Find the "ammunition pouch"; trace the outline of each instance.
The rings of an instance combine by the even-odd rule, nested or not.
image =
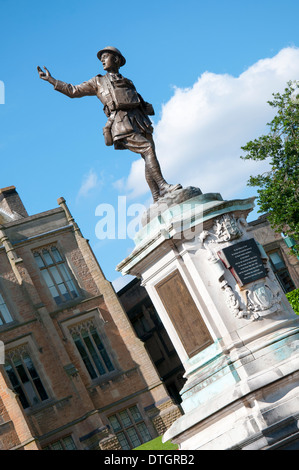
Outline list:
[[[112,83],[113,87],[114,98],[116,109],[124,110],[138,107],[141,103],[139,96],[132,82],[125,78],[121,78],[123,79],[116,80]]]
[[[117,110],[123,110],[135,108],[141,105],[141,100],[134,86],[133,82],[125,78],[121,78],[116,80],[110,81],[110,79],[106,74],[105,78],[105,82],[109,93],[106,99],[106,103],[108,107],[110,112]]]
[[[111,131],[112,124],[113,122],[112,120],[108,120],[106,124],[103,129],[103,132],[105,144],[107,146],[112,146],[113,144],[113,139]]]

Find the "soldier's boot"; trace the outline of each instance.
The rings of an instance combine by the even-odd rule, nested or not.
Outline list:
[[[167,183],[162,174],[159,162],[158,161],[154,150],[155,149],[151,148],[144,152],[143,157],[145,161],[146,173],[146,178],[151,190],[151,187],[149,181],[150,180],[153,182],[151,184],[155,183],[155,191],[154,189],[155,197],[152,190],[153,197],[155,202],[155,198],[157,198],[157,189],[158,191],[158,198],[162,197],[169,192],[182,188],[183,187],[179,184],[172,185]]]
[[[160,196],[160,193],[159,188],[155,181],[153,179],[151,175],[150,170],[149,172],[146,166],[145,171],[145,177],[148,185],[151,191],[154,203],[155,202],[157,202]]]

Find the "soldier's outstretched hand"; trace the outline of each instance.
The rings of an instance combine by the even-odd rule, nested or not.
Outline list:
[[[37,66],[38,74],[39,72],[39,77],[44,80],[49,81],[49,79],[51,76],[51,75],[48,69],[44,66],[43,67],[45,70],[45,72],[42,70],[40,66]]]

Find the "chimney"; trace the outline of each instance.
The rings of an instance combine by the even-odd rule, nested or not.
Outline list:
[[[14,220],[21,218],[28,217],[28,214],[16,190],[15,186],[11,186],[4,188],[0,189],[0,208],[9,216]]]

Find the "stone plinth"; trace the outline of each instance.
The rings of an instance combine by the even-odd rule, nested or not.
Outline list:
[[[238,449],[299,448],[298,420],[299,416],[299,319],[292,310],[271,269],[263,248],[246,231],[246,219],[254,204],[254,198],[242,200],[223,201],[219,193],[197,195],[180,203],[164,207],[163,211],[154,214],[138,233],[135,241],[136,246],[131,255],[116,267],[124,274],[131,274],[140,277],[152,300],[185,368],[187,381],[181,393],[184,416],[178,419],[166,433],[163,439],[178,443],[181,449]]]

